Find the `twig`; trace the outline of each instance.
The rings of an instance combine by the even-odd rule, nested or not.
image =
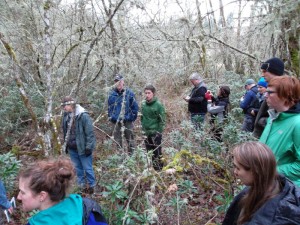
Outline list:
[[[218,215],[217,211],[216,213],[208,222],[207,220],[207,224],[206,222],[205,225],[209,225],[214,218]]]

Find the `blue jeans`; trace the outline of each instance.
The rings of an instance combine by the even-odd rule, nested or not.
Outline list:
[[[85,187],[86,185],[86,180],[87,180],[89,187],[94,187],[96,184],[95,177],[92,165],[92,154],[88,156],[83,155],[79,155],[77,151],[72,149],[69,149],[69,151],[70,157],[73,163],[76,170],[77,178],[77,182],[80,187]]]
[[[203,123],[205,119],[205,114],[207,113],[191,113],[191,121],[195,128],[198,129],[200,128],[202,123]]]

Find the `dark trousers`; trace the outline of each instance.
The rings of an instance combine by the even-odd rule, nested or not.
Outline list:
[[[133,122],[129,121],[124,121],[123,123],[121,122],[113,123],[113,132],[114,138],[118,145],[118,149],[123,149],[123,140],[122,142],[123,136],[124,136],[128,144],[128,153],[131,154],[132,154],[135,148],[134,134],[133,131]],[[125,127],[122,129],[123,125]]]
[[[242,126],[241,130],[242,129],[244,131],[249,132],[253,132],[254,127],[255,117],[251,115],[245,114]]]
[[[153,168],[158,171],[160,171],[163,167],[163,162],[161,161],[162,155],[161,140],[162,142],[162,134],[158,133],[152,135],[148,135],[144,142],[145,142],[146,150],[149,151],[147,152],[152,151],[152,160]]]

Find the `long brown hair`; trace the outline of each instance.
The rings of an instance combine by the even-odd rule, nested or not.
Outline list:
[[[240,202],[241,211],[243,212],[240,216],[238,220],[238,224],[242,224],[250,220],[252,216],[267,200],[273,196],[272,188],[275,188],[276,180],[278,179],[278,175],[276,171],[276,162],[275,157],[273,153],[268,146],[262,143],[258,142],[247,142],[236,146],[233,150],[233,155],[238,163],[246,170],[250,171],[253,176],[253,182],[250,188],[248,193],[244,196]]]
[[[44,160],[31,164],[21,171],[19,175],[20,178],[29,178],[29,186],[32,192],[36,194],[41,193],[39,192],[44,191],[48,193],[51,200],[54,202],[62,200],[66,195],[67,191],[70,186],[72,180],[75,176],[74,167],[69,158],[61,157],[57,159]]]

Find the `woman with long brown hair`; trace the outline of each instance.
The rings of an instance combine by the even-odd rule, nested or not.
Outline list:
[[[234,171],[235,176],[247,187],[235,197],[226,214],[223,225],[239,225],[243,224],[252,225],[266,225],[270,224],[275,225],[287,225],[300,224],[300,188],[296,187],[292,182],[283,176],[279,175],[276,170],[276,161],[273,153],[265,144],[258,142],[247,142],[237,146],[233,149]]]

